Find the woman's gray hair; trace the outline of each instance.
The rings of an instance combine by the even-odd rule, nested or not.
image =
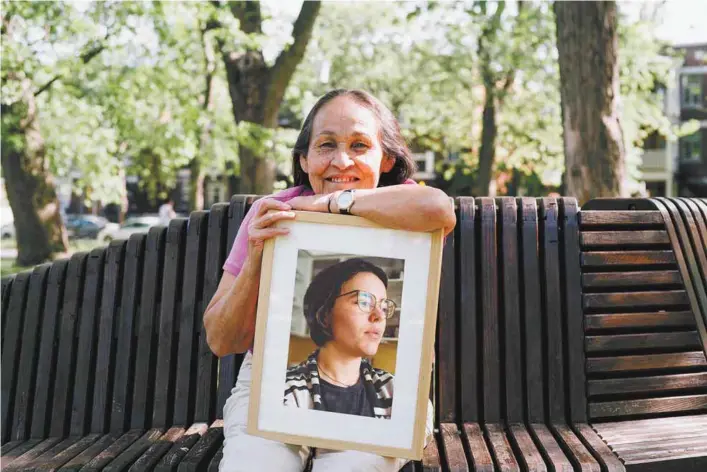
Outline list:
[[[353,89],[335,89],[321,97],[307,115],[293,149],[293,156],[294,184],[311,187],[308,175],[302,168],[300,162],[300,157],[306,157],[310,144],[314,119],[321,108],[336,97],[345,95],[351,97],[364,107],[372,111],[378,121],[382,151],[384,156],[395,160],[393,167],[390,171],[380,175],[379,187],[402,184],[416,172],[416,164],[401,132],[399,123],[391,111],[378,99],[369,93],[361,90]]]

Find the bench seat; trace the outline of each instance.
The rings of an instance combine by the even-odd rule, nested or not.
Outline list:
[[[627,471],[643,471],[674,470],[695,472],[707,470],[707,414],[605,423],[597,423],[592,426],[597,433],[609,446],[625,465]]]

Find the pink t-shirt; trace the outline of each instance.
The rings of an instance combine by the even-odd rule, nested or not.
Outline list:
[[[259,205],[265,199],[264,198],[255,202],[244,218],[237,233],[232,249],[223,266],[224,270],[236,276],[240,273],[246,258],[248,245],[248,237],[247,233],[249,224],[256,213]],[[283,190],[266,198],[271,198],[282,202],[286,202],[298,196],[310,196],[315,194],[309,187],[302,185]],[[403,184],[415,184],[416,182],[411,179],[407,179]]]

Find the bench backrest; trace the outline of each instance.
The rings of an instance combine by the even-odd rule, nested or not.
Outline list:
[[[211,422],[221,417],[223,405],[234,383],[242,356],[229,356],[219,361],[208,349],[202,324],[203,310],[218,286],[224,260],[252,198],[236,195],[230,204],[215,204],[209,212],[193,212],[188,219],[173,219],[168,227],[154,227],[146,234],[132,235],[128,241],[114,241],[107,247],[73,255],[69,260],[56,261],[2,280],[2,441],[124,431],[129,429],[164,428]]]
[[[707,312],[705,248],[707,244],[707,204],[697,199],[613,200],[590,201],[581,212],[583,307],[585,317],[589,411],[590,419],[594,421],[695,413],[707,411],[707,376],[705,318]]]
[[[706,202],[651,202],[647,200],[592,202],[580,213],[573,198],[456,198],[458,225],[444,246],[438,325],[434,397],[438,422],[572,423],[669,413],[686,413],[707,409],[707,364],[704,357],[705,281],[704,249],[707,236]],[[242,356],[214,357],[207,346],[202,322],[203,310],[217,288],[224,262],[243,218],[256,197],[235,195],[229,204],[216,204],[210,209],[120,242],[2,279],[2,441],[189,425],[218,419],[236,379]]]
[[[579,257],[578,211],[576,200],[569,198],[458,198],[458,222],[456,230],[445,246],[440,302],[437,350],[437,417],[441,422],[524,423],[565,423],[586,421],[586,407]]]

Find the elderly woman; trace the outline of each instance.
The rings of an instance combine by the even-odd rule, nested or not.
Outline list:
[[[273,226],[275,222],[295,219],[294,210],[329,212],[360,216],[387,227],[415,231],[453,230],[456,221],[450,198],[436,188],[414,185],[410,179],[415,167],[395,116],[377,99],[363,90],[333,90],[320,98],[306,118],[293,151],[293,164],[296,186],[256,202],[242,223],[231,251],[224,265],[224,273],[217,290],[203,316],[209,347],[218,356],[247,352],[243,360],[236,384],[224,407],[224,445],[220,471],[258,470],[299,471],[304,469],[312,451],[305,447],[284,444],[245,434],[250,389],[252,350],[263,247],[266,239],[288,234],[288,229]],[[356,451],[327,451],[314,457],[313,470],[362,471],[397,471],[402,461]],[[349,381],[350,372],[338,380]]]
[[[391,414],[393,395],[393,378],[391,374],[380,369],[374,369],[365,358],[374,356],[377,352],[385,327],[387,319],[393,316],[396,306],[395,302],[387,298],[388,277],[382,269],[362,259],[350,259],[329,267],[318,274],[309,285],[304,298],[304,312],[312,339],[318,347],[304,362],[287,370],[286,378],[285,405],[339,413],[389,419]]]

